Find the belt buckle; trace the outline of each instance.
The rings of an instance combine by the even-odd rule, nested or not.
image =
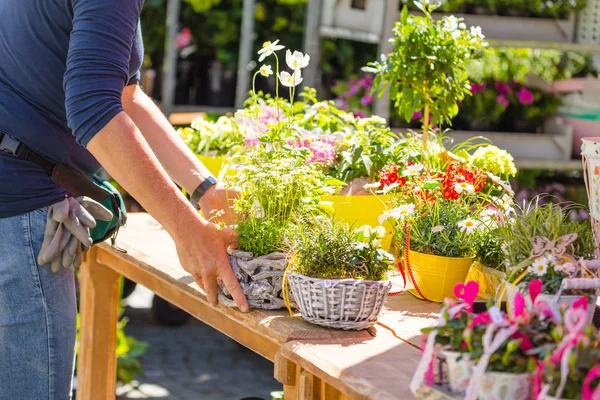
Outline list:
[[[21,144],[21,142],[10,135],[6,134],[0,132],[0,151],[16,156],[18,154],[18,150]]]

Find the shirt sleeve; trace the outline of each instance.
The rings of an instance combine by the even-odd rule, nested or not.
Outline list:
[[[70,38],[68,55],[63,83],[65,94],[65,104],[68,124],[80,145],[86,146],[95,135],[119,113],[123,110],[121,99],[124,86],[130,82],[129,65],[133,40],[135,36],[143,0],[72,0],[73,12],[73,26]]]

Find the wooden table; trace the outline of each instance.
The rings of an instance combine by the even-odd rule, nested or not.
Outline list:
[[[286,311],[271,312],[256,310],[245,314],[225,306],[211,307],[204,293],[180,266],[174,243],[160,225],[147,214],[133,214],[129,216],[128,227],[122,230],[117,244],[128,252],[122,253],[105,243],[94,247],[87,253],[80,272],[81,296],[81,317],[80,350],[78,365],[78,400],[110,399],[115,397],[116,360],[115,356],[118,301],[118,283],[121,275],[145,286],[156,294],[266,358],[274,362],[275,377],[284,385],[285,399],[410,399],[408,384],[419,357],[420,329],[435,322],[440,305],[420,301],[406,293],[389,298],[377,325],[365,331],[341,331],[322,328],[308,323],[298,316],[290,317]]]

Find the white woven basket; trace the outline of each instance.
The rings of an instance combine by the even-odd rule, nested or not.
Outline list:
[[[312,323],[328,327],[349,330],[359,330],[368,328],[375,323],[391,287],[391,281],[364,281],[351,279],[337,280],[317,279],[298,274],[288,274],[289,281],[293,296],[304,319]]]

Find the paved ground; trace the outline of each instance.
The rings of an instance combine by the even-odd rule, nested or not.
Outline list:
[[[161,326],[153,321],[150,308],[152,294],[145,288],[139,286],[127,300],[129,306],[124,314],[130,319],[126,329],[126,333],[149,343],[149,348],[142,362],[145,374],[132,384],[118,388],[119,399],[147,398],[156,399],[191,400],[239,400],[245,398],[271,399],[269,392],[281,389],[281,385],[273,377],[273,364],[208,326],[192,318],[183,326],[175,328]]]

